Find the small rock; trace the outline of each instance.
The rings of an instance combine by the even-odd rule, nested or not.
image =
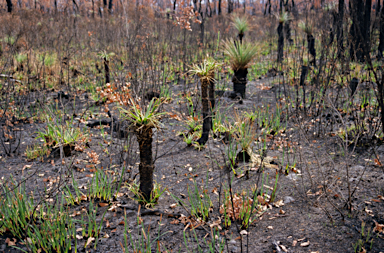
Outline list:
[[[287,204],[291,202],[294,202],[295,200],[293,197],[288,196],[284,197],[284,198],[283,202],[284,200],[284,204]]]
[[[287,177],[289,179],[293,181],[296,181],[298,178],[299,177],[295,174],[294,173],[290,173]]]
[[[229,241],[229,244],[231,244],[235,245],[236,243],[237,242],[233,239]]]
[[[237,247],[235,246],[230,246],[229,248],[229,252],[233,253],[237,253],[238,251]]]

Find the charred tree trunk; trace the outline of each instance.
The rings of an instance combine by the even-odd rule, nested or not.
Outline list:
[[[350,28],[350,35],[351,39],[350,46],[350,52],[351,60],[356,60],[360,62],[364,62],[364,55],[366,51],[364,47],[365,45],[363,36],[367,33],[364,32],[365,26],[365,17],[364,12],[365,8],[363,0],[352,0],[351,3],[352,20],[352,24]]]
[[[234,75],[232,79],[233,85],[233,89],[235,94],[239,93],[244,100],[245,97],[247,80],[247,76],[248,72],[247,68],[243,68],[245,69],[239,69],[234,71]]]
[[[219,0],[218,3],[218,15],[221,15],[221,6],[222,0]]]
[[[203,124],[202,135],[198,142],[201,145],[203,145],[208,141],[209,137],[209,133],[212,128],[212,110],[214,103],[214,101],[212,105],[212,96],[214,100],[214,84],[212,79],[210,78],[202,78],[201,81],[201,92],[202,106]],[[209,92],[209,97],[208,95]]]
[[[364,18],[363,28],[362,32],[363,34],[362,42],[363,40],[364,57],[368,60],[370,56],[371,46],[370,35],[371,37],[371,16],[372,4],[372,0],[367,0],[365,1]]]
[[[284,49],[284,41],[283,26],[283,22],[279,22],[279,24],[277,28],[278,36],[278,54],[277,61],[280,62],[282,61],[284,56],[283,57]]]
[[[378,55],[378,59],[382,60],[381,59],[383,58],[384,44],[384,4],[383,2],[383,6],[380,12],[380,31],[379,40]]]
[[[286,35],[286,39],[289,44],[290,45],[291,45],[293,41],[291,37],[291,32],[290,23],[291,22],[287,21],[284,26],[285,33]]]
[[[316,54],[315,43],[315,39],[313,35],[311,34],[307,34],[307,41],[309,54],[314,58],[311,61],[311,62],[315,67],[316,65]]]
[[[344,10],[344,0],[339,0],[338,12],[337,23],[336,31],[337,41],[337,53],[339,59],[343,54],[344,50],[343,37],[343,28]]]
[[[112,13],[113,1],[114,0],[109,0],[108,6],[108,10],[110,14]]]
[[[201,44],[204,45],[204,41],[205,25],[205,19],[203,14],[201,11],[200,16],[201,16],[200,31],[201,29],[200,40]]]
[[[13,5],[11,0],[6,0],[7,6],[7,12],[10,13],[11,13],[13,9]]]
[[[228,14],[232,13],[233,11],[233,2],[230,0],[228,0]]]
[[[105,76],[105,81],[106,83],[110,83],[110,73],[109,64],[109,60],[106,58],[104,58],[104,62]]]
[[[153,136],[152,127],[143,125],[135,131],[136,136],[139,143],[140,157],[139,173],[140,175],[140,191],[143,195],[146,200],[151,200],[151,193],[153,189],[153,178],[154,166],[152,158],[152,138]]]

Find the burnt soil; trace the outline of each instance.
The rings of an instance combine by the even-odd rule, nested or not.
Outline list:
[[[141,237],[142,227],[150,234],[153,240],[160,234],[159,241],[162,249],[166,249],[170,252],[187,252],[183,231],[190,235],[187,243],[190,252],[196,252],[199,244],[203,252],[208,252],[203,239],[211,240],[211,225],[220,218],[219,206],[223,203],[224,189],[228,187],[228,174],[233,178],[232,186],[235,193],[250,190],[257,182],[260,186],[263,173],[269,180],[263,182],[270,188],[274,187],[276,171],[279,173],[277,197],[273,203],[265,203],[266,211],[250,225],[247,235],[240,237],[240,225],[235,222],[227,229],[221,223],[220,238],[225,240],[224,252],[303,252],[354,252],[354,246],[362,236],[362,221],[372,231],[376,222],[384,225],[384,199],[377,198],[384,195],[384,168],[372,160],[373,149],[380,160],[384,161],[384,145],[370,145],[357,149],[351,154],[349,162],[349,178],[346,174],[345,158],[338,147],[339,140],[337,136],[323,135],[319,137],[313,134],[314,130],[300,130],[300,123],[295,121],[293,115],[283,116],[288,119],[286,131],[276,135],[274,140],[292,144],[295,148],[291,150],[290,163],[296,162],[296,168],[285,170],[288,156],[281,149],[270,145],[266,155],[273,158],[276,166],[262,170],[246,164],[239,164],[244,169],[250,169],[247,177],[238,172],[236,178],[226,165],[226,150],[228,146],[221,138],[212,139],[212,133],[205,149],[199,150],[187,146],[178,132],[187,130],[183,120],[188,113],[187,105],[179,94],[186,90],[191,93],[194,101],[199,102],[198,86],[185,87],[181,84],[172,86],[174,99],[162,105],[162,110],[171,114],[161,118],[161,128],[154,131],[153,151],[155,162],[155,180],[187,204],[188,189],[193,186],[194,179],[199,186],[205,185],[213,203],[213,208],[206,222],[195,229],[197,243],[187,223],[179,219],[180,215],[190,217],[189,209],[174,205],[178,203],[166,191],[160,198],[152,211],[141,209],[141,225],[137,225],[138,205],[126,187],[122,187],[120,195],[106,206],[98,208],[98,221],[103,223],[96,250],[93,242],[90,247],[84,248],[86,238],[77,241],[78,252],[123,252],[124,240],[124,214],[134,241]],[[64,166],[60,156],[52,155],[43,159],[28,160],[24,153],[27,147],[40,142],[36,137],[36,132],[46,126],[43,122],[21,122],[17,126],[22,129],[20,149],[9,157],[1,149],[0,174],[4,182],[12,175],[17,182],[25,182],[26,192],[32,192],[38,198],[43,195],[45,189],[57,187],[63,180],[69,185],[68,176],[72,173],[79,186],[86,186],[90,181],[95,168],[111,171],[111,175],[119,176],[124,167],[126,171],[122,180],[127,183],[139,178],[138,171],[139,158],[136,137],[131,133],[122,136],[106,127],[104,138],[100,129],[86,127],[86,123],[100,119],[111,120],[101,106],[94,105],[91,119],[77,123],[93,135],[84,152],[72,151],[70,156],[64,158]],[[240,101],[218,96],[216,103],[229,117],[232,112],[224,110],[253,110],[258,107],[270,105],[274,109],[276,102],[276,93],[282,90],[277,77],[248,82],[246,99]],[[82,115],[91,114],[89,109],[92,102],[87,93],[79,92],[76,97],[76,108],[71,109],[76,121]],[[384,233],[371,232],[373,240],[363,245],[367,252],[384,252]],[[71,108],[75,96],[67,90],[63,90],[69,97],[57,97],[58,91],[48,92],[48,101],[60,100],[60,106]],[[20,252],[4,243],[7,238],[13,238],[8,234],[3,234],[0,240],[0,252]],[[350,213],[346,207],[348,193],[347,180],[355,190],[352,201],[353,209]],[[89,201],[82,201],[79,205],[70,207],[74,212],[89,207]],[[94,151],[99,155],[97,165],[90,162],[87,152]],[[302,122],[307,126],[316,118],[306,117]],[[153,251],[158,245],[156,240],[151,247]],[[18,239],[17,246],[25,249]],[[118,207],[113,210],[106,211],[114,205]],[[107,201],[93,200],[95,204]],[[105,211],[104,221],[100,220]],[[324,193],[324,184],[328,192]]]

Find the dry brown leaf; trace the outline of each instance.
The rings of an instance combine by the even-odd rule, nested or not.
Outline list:
[[[31,168],[32,167],[32,163],[31,165],[25,165],[22,169],[23,172],[26,168]]]
[[[79,235],[76,235],[76,238],[79,240],[83,239],[83,236]]]
[[[268,226],[267,228],[272,230],[273,228],[273,226]]]
[[[90,245],[93,240],[94,242],[95,238],[93,237],[89,237],[87,240],[86,244],[85,244],[84,248],[88,248],[86,247]]]
[[[293,240],[292,246],[295,247],[297,244],[297,240]]]
[[[263,197],[259,195],[257,197],[259,203],[263,205],[265,205],[266,202],[265,201]]]
[[[81,197],[81,201],[87,201],[87,196],[86,195],[82,195]]]
[[[288,252],[287,248],[283,245],[279,245],[279,246],[284,252]]]
[[[306,242],[304,242],[299,245],[302,247],[306,247],[310,245],[310,242],[308,241]]]
[[[170,224],[174,224],[175,225],[180,223],[180,221],[178,220],[174,220],[170,222]]]
[[[361,251],[358,253],[366,253],[366,251],[364,247],[362,247]]]
[[[7,246],[15,246],[16,245],[16,241],[17,241],[14,237],[12,241],[10,238],[6,238],[5,242],[9,245]]]
[[[284,204],[283,200],[280,200],[278,201],[273,204],[275,207],[279,207],[284,206]]]
[[[177,207],[177,204],[175,203],[173,204],[172,205],[171,203],[170,208],[172,208],[172,209]]]
[[[118,193],[115,195],[119,198],[124,196],[124,193]]]
[[[109,206],[109,204],[107,203],[99,203],[99,206],[102,207]]]
[[[87,174],[86,177],[88,177],[93,178],[94,176],[94,174]]]
[[[106,220],[106,228],[109,228],[110,227],[110,223],[109,220]]]
[[[374,220],[375,224],[375,227],[373,231],[376,232],[380,233],[384,231],[384,226],[383,224],[379,224],[378,222]]]
[[[126,223],[123,221],[121,221],[117,224],[120,225],[124,225]]]

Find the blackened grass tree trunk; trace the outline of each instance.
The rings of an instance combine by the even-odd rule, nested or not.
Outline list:
[[[313,35],[313,30],[312,25],[307,22],[302,21],[302,22],[299,23],[299,28],[306,34],[307,38],[307,43],[308,53],[312,56],[312,60],[309,62],[312,64],[315,66],[316,66],[316,55],[315,42],[315,38]]]
[[[114,52],[108,53],[106,51],[102,51],[98,53],[98,56],[103,60],[104,68],[105,79],[105,83],[110,83],[110,70],[109,65],[110,59],[116,54],[112,53]]]
[[[153,135],[152,126],[148,125],[145,125],[140,127],[136,127],[135,132],[136,137],[139,144],[140,156],[139,172],[140,176],[140,191],[146,200],[150,200],[152,189],[153,191],[153,179],[154,165],[152,155],[152,145]]]
[[[230,64],[233,71],[234,71],[234,75],[232,79],[234,92],[236,94],[240,94],[241,98],[245,98],[246,90],[247,79],[248,69],[250,63],[256,56],[257,50],[256,46],[247,41],[243,41],[242,43],[233,43],[229,40],[226,40],[223,44],[224,54],[229,57]]]
[[[282,62],[284,57],[284,25],[290,20],[288,12],[286,12],[281,6],[281,11],[278,19],[279,23],[278,28],[277,26],[278,40],[278,51],[277,62]]]
[[[190,71],[191,72],[196,75],[199,76],[201,84],[201,94],[202,106],[203,126],[201,138],[197,141],[199,145],[204,145],[208,141],[209,137],[209,133],[212,128],[212,112],[214,108],[215,104],[215,99],[214,94],[215,90],[214,85],[215,81],[214,77],[215,71],[219,65],[216,61],[210,58],[206,58],[201,65],[193,65]]]
[[[125,118],[132,123],[132,128],[133,128],[139,144],[140,158],[139,172],[140,176],[140,192],[143,197],[142,205],[143,204],[153,201],[152,190],[153,192],[153,182],[154,164],[152,154],[153,128],[156,128],[160,125],[159,118],[164,113],[159,113],[158,111],[161,101],[155,98],[153,98],[145,109],[142,108],[131,98],[129,104],[131,108],[127,110],[123,108],[119,108]]]

